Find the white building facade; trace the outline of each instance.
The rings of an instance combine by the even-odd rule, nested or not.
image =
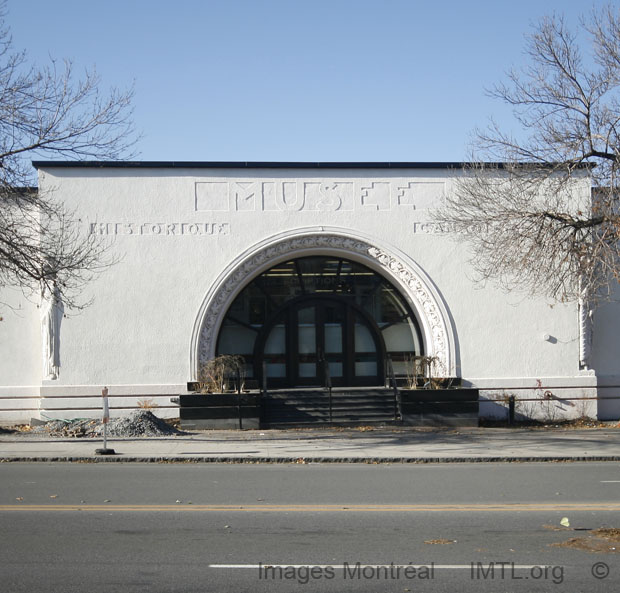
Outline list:
[[[423,354],[436,358],[436,374],[480,388],[482,416],[503,415],[502,404],[487,402],[513,394],[553,408],[554,417],[588,415],[604,418],[618,418],[616,357],[619,329],[615,304],[607,304],[593,314],[580,306],[528,297],[475,283],[463,232],[432,223],[432,211],[452,189],[461,167],[450,163],[113,163],[37,162],[40,191],[49,191],[76,213],[82,231],[108,243],[119,261],[88,286],[84,299],[94,303],[78,314],[43,301],[34,304],[15,290],[4,290],[0,335],[0,423],[23,422],[33,418],[73,418],[99,415],[101,388],[109,387],[112,415],[120,415],[146,399],[159,406],[160,416],[177,415],[170,398],[186,391],[187,381],[196,380],[200,364],[220,353],[244,355],[249,376],[258,379],[265,368],[271,385],[290,387],[321,384],[318,362],[326,357],[336,386],[383,385],[388,355],[403,375],[411,357]],[[575,183],[575,192],[591,191],[586,170]]]

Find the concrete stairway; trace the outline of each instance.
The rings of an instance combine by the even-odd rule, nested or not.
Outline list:
[[[330,423],[329,396],[325,388],[295,388],[291,389],[272,390],[262,397],[261,424],[270,427],[284,427],[310,425],[322,423]],[[332,410],[331,423],[337,425],[383,423],[395,421],[394,398],[393,390],[379,387],[365,388],[352,388],[332,388]]]

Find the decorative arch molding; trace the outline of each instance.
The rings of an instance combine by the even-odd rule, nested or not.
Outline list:
[[[338,255],[361,263],[383,275],[395,285],[406,299],[418,317],[423,336],[425,351],[429,356],[437,357],[436,373],[440,376],[456,376],[456,339],[447,310],[439,293],[426,273],[406,255],[391,247],[378,245],[376,241],[348,229],[324,227],[312,227],[279,234],[255,245],[235,259],[218,277],[207,294],[199,310],[193,330],[190,354],[190,365],[192,380],[196,379],[199,364],[214,357],[219,329],[229,307],[244,287],[257,276],[274,265],[295,258],[312,255]]]

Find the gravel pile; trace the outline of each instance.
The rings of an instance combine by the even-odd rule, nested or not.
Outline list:
[[[126,416],[109,421],[107,435],[121,437],[166,436],[182,434],[182,432],[170,425],[147,410],[137,410],[132,412]],[[98,436],[103,435],[103,425],[99,423],[94,433]]]
[[[148,410],[136,410],[126,416],[110,420],[107,426],[107,436],[128,437],[148,437],[177,435],[183,433],[156,416]],[[69,421],[53,420],[32,428],[31,433],[62,437],[101,437],[103,433],[103,425],[100,420],[86,419]]]
[[[92,432],[94,428],[100,421],[88,419],[86,420],[76,420],[70,421],[52,420],[40,425],[35,426],[28,432],[36,434],[46,434],[50,436],[65,437],[74,437],[95,436]]]

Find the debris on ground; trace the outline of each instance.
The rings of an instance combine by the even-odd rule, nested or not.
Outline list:
[[[142,409],[133,411],[129,415],[109,420],[107,427],[107,436],[124,437],[146,437],[179,435],[184,433],[163,419],[159,418],[147,410]],[[103,436],[103,425],[101,420],[87,419],[67,420],[51,420],[31,428],[30,433],[46,435],[57,437],[85,437],[98,438]]]
[[[545,529],[553,531],[573,531],[573,529],[565,527],[554,525],[549,524],[545,524],[541,526]]]
[[[128,415],[109,421],[107,430],[108,435],[120,437],[159,436],[164,436],[181,434],[181,431],[171,426],[164,420],[156,416],[151,412],[147,410],[135,410]],[[99,424],[95,431],[96,436],[103,436],[103,424]]]
[[[612,553],[616,554],[620,553],[620,529],[614,528],[600,528],[591,531],[589,536],[585,537],[571,538],[564,542],[551,544],[551,546],[578,549],[584,551],[598,553]]]
[[[80,437],[89,436],[93,428],[98,422],[97,420],[87,419],[81,419],[68,421],[60,420],[51,420],[31,427],[30,434],[45,434],[50,436],[65,437]]]
[[[538,429],[544,430],[547,429],[579,429],[620,428],[620,422],[616,421],[604,421],[586,417],[572,419],[549,421],[530,419],[518,420],[512,425],[505,420],[480,418],[479,426],[485,428],[515,428]]]

